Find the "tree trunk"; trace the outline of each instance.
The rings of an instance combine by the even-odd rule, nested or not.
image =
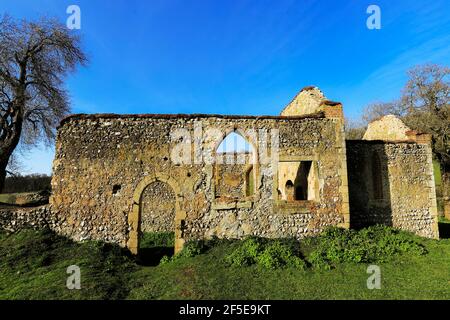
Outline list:
[[[2,192],[5,184],[6,174],[6,169],[10,158],[13,152],[19,143],[21,135],[22,129],[22,125],[23,121],[22,114],[23,107],[21,106],[17,115],[14,120],[10,136],[5,140],[0,142],[0,193]]]
[[[3,141],[2,145],[0,148],[0,193],[2,193],[4,189],[6,177],[7,172],[6,171],[9,160],[13,152],[17,146],[20,140],[21,129],[21,125],[20,123],[20,127],[15,133],[11,140],[5,141]]]
[[[0,193],[3,192],[5,184],[6,174],[6,170],[8,163],[8,161],[10,156],[10,154],[7,159],[8,159],[7,161],[5,158],[4,160],[0,160]],[[3,154],[2,155],[3,157]]]
[[[7,141],[3,141],[2,145],[0,148],[0,193],[3,192],[6,176],[6,169],[9,162],[10,157],[20,141],[20,137],[22,128],[22,121],[20,120],[12,138]]]
[[[6,176],[6,169],[10,158],[13,152],[19,143],[22,131],[23,119],[24,112],[26,101],[26,88],[25,84],[26,76],[25,77],[26,63],[21,68],[21,78],[20,76],[21,85],[15,90],[15,98],[11,106],[11,111],[9,115],[11,119],[9,125],[5,120],[2,124],[8,127],[1,130],[6,130],[7,133],[2,141],[0,141],[0,193],[3,192]]]

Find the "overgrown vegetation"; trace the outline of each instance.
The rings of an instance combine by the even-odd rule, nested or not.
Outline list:
[[[191,241],[186,244],[180,252],[175,255],[171,256],[171,257],[166,255],[162,257],[161,261],[160,259],[160,264],[165,264],[181,259],[194,257],[203,253],[207,251],[206,243],[203,241]]]
[[[315,267],[329,269],[341,263],[380,263],[388,261],[394,257],[404,254],[413,255],[424,255],[426,251],[425,247],[422,245],[408,233],[384,226],[373,226],[359,231],[343,229],[332,227],[327,229],[318,237],[306,240],[307,244],[311,247],[314,248],[308,257],[308,261]]]
[[[225,262],[232,266],[240,267],[253,265],[255,264],[270,269],[274,269],[286,267],[293,267],[299,269],[306,269],[306,262],[299,256],[299,251],[296,247],[296,242],[294,241],[271,240],[254,237],[250,237],[243,241],[239,241],[232,252],[225,257]]]
[[[330,228],[320,236],[308,240],[248,238],[242,241],[213,239],[205,241],[190,241],[174,259],[167,257],[165,263],[155,262],[153,266],[144,265],[136,258],[117,246],[94,241],[76,243],[48,231],[25,230],[12,234],[0,231],[0,299],[380,299],[450,299],[450,289],[448,282],[450,259],[450,240],[429,240],[390,228],[377,226],[357,231]],[[160,234],[144,234],[141,239],[141,249],[173,248],[173,233]],[[366,285],[368,264],[378,264],[382,273],[382,290],[368,290]],[[81,268],[81,290],[70,290],[66,289],[67,269],[72,264]]]
[[[161,232],[155,233],[145,232],[147,233],[142,233],[142,235],[140,239],[140,247],[142,248],[161,247],[173,247],[175,238],[173,232]]]
[[[405,254],[414,255],[426,255],[426,248],[408,233],[384,226],[375,226],[357,231],[333,227],[328,228],[318,237],[306,239],[300,242],[294,239],[268,239],[256,237],[249,237],[242,241],[233,240],[227,241],[231,252],[224,257],[225,264],[229,266],[242,267],[256,265],[270,269],[293,267],[299,269],[304,269],[309,265],[316,268],[330,269],[341,263],[380,263],[388,261],[393,257]],[[170,258],[164,257],[161,262],[166,263],[182,258],[193,257],[206,252],[214,246],[207,241],[190,241],[180,253]],[[302,245],[309,249],[305,260],[300,249]]]

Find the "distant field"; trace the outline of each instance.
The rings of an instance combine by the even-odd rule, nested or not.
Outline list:
[[[1,203],[10,204],[15,204],[16,194],[0,194],[0,201]]]
[[[255,265],[235,267],[226,264],[224,260],[240,246],[240,242],[220,242],[205,252],[192,257],[186,256],[158,265],[158,259],[165,254],[170,254],[172,241],[169,234],[147,236],[143,241],[147,247],[147,259],[144,265],[116,246],[91,241],[76,243],[47,231],[34,231],[27,230],[14,234],[0,233],[0,299],[450,299],[450,239],[429,240],[409,235],[396,245],[400,247],[416,242],[428,252],[423,255],[404,254],[376,263],[381,269],[381,289],[368,290],[366,282],[369,275],[367,271],[368,263],[338,263],[329,270],[309,266],[304,269],[286,266],[282,268],[270,269]],[[81,269],[81,290],[67,290],[66,285],[66,267],[77,264]],[[315,246],[305,243],[299,247],[301,255],[308,258]],[[260,261],[273,263],[268,259]]]
[[[41,196],[36,192],[26,192],[24,193],[6,193],[0,194],[0,204],[14,205],[27,206],[42,204],[48,202],[48,196]]]

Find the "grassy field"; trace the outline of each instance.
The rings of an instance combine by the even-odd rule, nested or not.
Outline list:
[[[6,193],[0,194],[0,206],[10,206],[10,205],[14,206],[18,205],[19,206],[35,206],[43,204],[48,203],[48,197],[39,194],[39,192],[25,192],[23,193]]]
[[[15,204],[15,202],[17,194],[12,193],[10,194],[0,194],[0,203],[11,204]]]
[[[444,203],[443,194],[442,175],[439,161],[434,159],[433,162],[434,180],[435,178],[436,195],[437,205],[439,214],[443,215],[444,213]]]
[[[433,160],[433,167],[435,182],[437,188],[439,188],[440,187],[442,183],[442,179],[440,165],[439,161],[435,160]]]
[[[171,253],[173,242],[170,234],[148,234],[142,240],[143,252],[139,261],[119,247],[92,241],[76,243],[48,231],[25,230],[14,234],[0,233],[0,299],[7,299],[450,299],[450,239],[429,240],[402,233],[399,241],[382,235],[377,242],[371,242],[372,233],[354,234],[351,238],[346,234],[329,244],[324,239],[304,241],[299,244],[294,241],[287,242],[306,265],[301,268],[289,265],[273,269],[261,266],[260,262],[272,265],[280,251],[274,250],[273,242],[262,240],[265,245],[253,264],[241,257],[251,251],[253,241],[218,241],[212,245],[194,246],[176,258],[165,258],[166,263],[158,264],[161,257]],[[370,259],[380,259],[380,255],[375,254],[380,246],[390,251],[394,247],[406,251],[375,262],[381,268],[381,289],[368,290],[366,283],[369,276],[367,269]],[[67,269],[71,264],[81,267],[81,290],[66,289]],[[320,268],[311,264],[313,253],[326,251],[331,262],[330,268]],[[334,252],[337,246],[350,245],[356,250]],[[247,265],[238,267],[226,263],[227,259],[236,262],[246,261]],[[418,254],[408,253],[410,249],[420,249]],[[350,260],[359,262],[339,262],[338,259]],[[450,225],[447,221],[441,221],[441,225]]]

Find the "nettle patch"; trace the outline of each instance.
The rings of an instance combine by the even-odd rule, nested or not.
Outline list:
[[[268,239],[256,237],[249,237],[243,240],[223,240],[217,239],[188,242],[180,253],[170,258],[166,256],[161,261],[162,265],[178,260],[197,256],[207,252],[216,246],[224,246],[223,263],[231,267],[246,267],[254,265],[269,269],[292,268],[304,270],[308,267],[322,269],[333,269],[337,264],[346,263],[381,263],[402,255],[423,255],[427,253],[425,247],[419,242],[419,238],[409,233],[384,226],[374,226],[357,231],[333,227],[326,229],[321,235],[299,241],[294,239]]]
[[[314,238],[305,240],[305,245],[313,248],[308,257],[308,261],[315,267],[328,269],[339,263],[378,263],[385,262],[396,256],[405,254],[414,255],[422,255],[427,253],[425,247],[418,242],[418,237],[406,232],[389,227],[378,225],[357,231],[344,229],[333,227],[327,229],[320,235]]]
[[[246,266],[255,265],[270,269],[275,269],[285,267],[293,267],[299,269],[306,269],[306,262],[302,259],[297,245],[294,240],[274,240],[252,237],[246,239],[238,244],[234,250],[229,254],[225,256],[225,263],[231,266]]]

